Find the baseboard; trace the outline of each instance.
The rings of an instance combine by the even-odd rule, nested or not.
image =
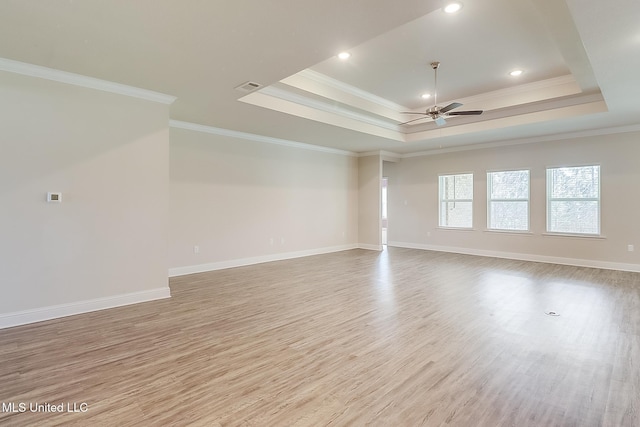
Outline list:
[[[356,249],[360,245],[352,244],[343,245],[291,252],[272,254],[260,256],[238,259],[189,266],[169,268],[169,277],[174,277],[204,272],[251,265],[310,256],[343,251],[347,250]]]
[[[95,299],[33,309],[5,314],[0,314],[0,329],[64,317],[79,314],[122,306],[162,299],[170,297],[170,291],[169,287],[163,287],[149,290]]]
[[[381,251],[383,250],[383,246],[382,245],[362,244],[362,243],[357,246],[360,249],[370,250],[377,251]]]
[[[635,272],[640,272],[640,265],[636,264],[622,263],[594,260],[580,259],[539,255],[534,254],[516,253],[476,249],[423,244],[403,242],[390,241],[387,246],[415,249],[427,250],[490,257],[525,261],[540,262],[555,264],[615,270]]]

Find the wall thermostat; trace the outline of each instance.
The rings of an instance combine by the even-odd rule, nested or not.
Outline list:
[[[47,195],[47,202],[57,203],[61,203],[62,199],[62,193],[56,192],[48,192]]]

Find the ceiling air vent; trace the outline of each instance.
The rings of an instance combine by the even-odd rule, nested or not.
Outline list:
[[[234,88],[237,90],[247,93],[254,91],[262,87],[263,86],[259,84],[254,82],[248,81]]]

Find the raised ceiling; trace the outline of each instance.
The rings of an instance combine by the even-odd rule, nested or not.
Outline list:
[[[587,0],[463,0],[463,10],[450,16],[442,12],[443,1],[301,0],[250,1],[98,0],[6,0],[0,3],[0,57],[165,93],[178,97],[171,109],[171,118],[180,121],[357,152],[384,150],[402,154],[446,148],[539,140],[562,134],[633,130],[640,125],[640,1],[618,0],[614,4]],[[424,111],[433,105],[433,99],[422,100],[421,93],[433,93],[433,73],[428,64],[436,60],[441,62],[438,79],[438,106],[455,100],[465,105],[459,109],[485,109],[481,116],[449,118],[445,126],[437,126],[430,119],[399,125],[410,118],[399,111]],[[255,81],[264,87],[248,94],[233,89],[246,81]],[[335,55],[344,49],[352,54],[348,61],[339,60]],[[525,70],[517,79],[507,73],[516,68]]]

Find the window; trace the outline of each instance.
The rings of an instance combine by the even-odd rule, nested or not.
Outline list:
[[[441,227],[472,228],[473,181],[473,174],[457,174],[455,175],[443,175],[439,176],[439,189],[440,205],[439,224]]]
[[[529,170],[518,170],[514,171],[487,172],[488,191],[487,224],[488,229],[496,230],[529,231],[529,195],[530,175]]]
[[[551,168],[547,169],[547,232],[583,234],[600,234],[600,166],[592,166]]]

